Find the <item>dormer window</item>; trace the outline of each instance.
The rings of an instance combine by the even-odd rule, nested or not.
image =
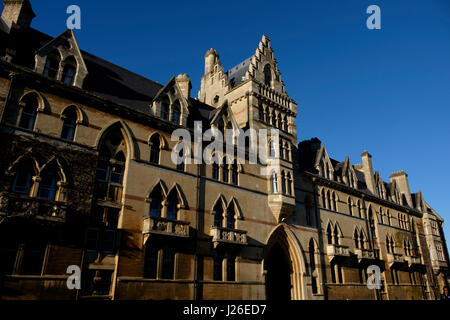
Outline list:
[[[45,67],[43,73],[43,75],[50,78],[55,79],[57,78],[60,62],[60,58],[58,53],[53,53],[49,55],[48,56],[46,60]]]
[[[74,83],[76,71],[76,62],[74,58],[70,57],[66,59],[64,63],[64,67],[62,75],[62,81],[67,84],[69,85],[73,85]]]

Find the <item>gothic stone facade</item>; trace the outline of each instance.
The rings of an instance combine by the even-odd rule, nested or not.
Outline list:
[[[425,200],[421,192],[410,193],[406,172],[396,172],[387,183],[373,169],[369,152],[362,153],[362,164],[351,164],[348,158],[342,162],[332,159],[318,138],[298,144],[296,127],[297,105],[287,94],[268,38],[264,35],[254,55],[229,71],[223,68],[217,52],[211,48],[205,55],[205,71],[197,99],[192,98],[190,77],[182,74],[161,85],[80,50],[71,30],[53,38],[30,27],[34,15],[30,2],[3,0],[5,6],[0,23],[0,105],[1,109],[0,208],[0,299],[279,299],[436,299],[447,281],[448,255],[442,228],[443,220]],[[171,133],[180,127],[193,131],[195,121],[201,121],[203,128],[262,129],[279,128],[281,141],[274,151],[282,158],[271,176],[261,175],[262,164],[173,164],[170,154],[180,141],[171,141]],[[81,290],[69,290],[67,286],[67,268],[74,265],[81,267]],[[374,265],[381,269],[381,289],[369,290],[367,268]]]

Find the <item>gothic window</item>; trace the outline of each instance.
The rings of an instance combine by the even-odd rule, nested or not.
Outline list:
[[[280,156],[280,159],[285,159],[285,155],[283,143],[280,140],[279,146],[280,154],[279,158]]]
[[[230,229],[235,229],[236,222],[235,217],[235,212],[234,207],[231,203],[227,210],[227,228]]]
[[[289,195],[293,195],[292,185],[293,183],[291,176],[291,175],[289,172],[287,175],[287,194]]]
[[[359,218],[363,218],[362,207],[361,201],[359,200],[358,199],[357,206],[358,214]]]
[[[179,101],[178,100],[174,103],[173,107],[172,116],[172,122],[178,125],[180,124],[181,114],[181,109]]]
[[[277,127],[280,131],[281,130],[283,129],[282,125],[282,121],[281,114],[278,115],[277,123]]]
[[[349,196],[348,201],[348,210],[351,217],[353,214],[353,202],[351,198]]]
[[[153,164],[159,164],[160,162],[161,141],[160,135],[159,134],[155,134],[151,137],[150,142],[150,162]]]
[[[222,180],[223,182],[228,183],[229,181],[229,169],[226,158],[224,158],[223,163],[222,169],[223,167],[222,174]]]
[[[65,84],[72,85],[74,84],[75,77],[77,66],[76,59],[75,61],[74,57],[68,57],[64,62],[64,67],[62,75],[62,80]]]
[[[37,97],[37,95],[32,93],[24,97],[20,103],[22,110],[18,125],[19,127],[30,130],[34,129],[39,103]]]
[[[27,160],[28,161],[21,161],[17,168],[15,173],[11,190],[14,193],[20,194],[28,196],[30,195],[31,188],[33,184],[33,180],[32,179],[35,173],[31,161]]]
[[[220,201],[217,201],[216,205],[215,205],[213,210],[214,218],[214,226],[217,227],[223,227],[224,211],[224,209]]]
[[[271,140],[270,143],[270,156],[271,158],[275,158],[276,156],[276,154],[275,141]]]
[[[322,189],[320,194],[321,196],[322,208],[326,209],[327,207],[326,202],[326,198],[325,189]]]
[[[236,161],[235,159],[232,165],[232,184],[237,185],[238,185],[239,179],[239,171],[238,166]]]
[[[47,57],[43,73],[44,76],[54,79],[57,77],[60,63],[60,57],[59,53],[55,52],[51,53]]]
[[[99,157],[96,174],[97,180],[97,184],[96,197],[101,198],[118,203],[122,201],[123,182],[125,170],[126,158],[125,153],[127,152],[126,145],[120,126],[113,129],[109,129],[102,141],[99,150]]]
[[[162,208],[163,194],[160,185],[157,185],[150,195],[149,197],[150,203],[150,210],[149,215],[152,217],[161,217],[162,215]]]
[[[354,238],[355,248],[359,249],[360,248],[359,235],[358,231],[355,228],[354,234]]]
[[[272,111],[271,116],[271,125],[274,127],[276,127],[277,124],[275,111]]]
[[[63,124],[61,136],[62,139],[73,141],[74,139],[75,133],[77,126],[78,116],[77,111],[75,107],[69,107],[62,113]]]
[[[284,116],[283,127],[284,131],[288,132],[288,121],[287,116]]]
[[[334,233],[333,240],[335,245],[339,245],[340,240],[339,236],[339,232],[337,224],[335,224],[334,229]]]
[[[187,154],[185,154],[185,148],[184,141],[181,141],[176,147],[179,151],[179,155],[181,159],[181,162],[177,164],[177,170],[181,171],[185,171],[186,167],[186,162]]]
[[[316,271],[315,252],[315,248],[313,239],[311,239],[309,245],[309,255],[310,265],[310,269],[312,284],[312,290],[313,294],[317,294],[318,292],[318,287]]]
[[[272,77],[271,68],[270,64],[266,64],[264,68],[264,77],[265,85],[267,86],[271,86]]]
[[[178,216],[178,210],[179,204],[178,197],[175,191],[172,191],[170,195],[167,198],[167,209],[166,218],[174,220],[177,220]]]
[[[266,123],[270,123],[270,111],[268,107],[265,109],[265,121]]]
[[[58,167],[53,163],[47,167],[41,175],[41,180],[39,184],[38,198],[41,198],[51,200],[55,200],[58,187],[57,183],[59,179],[58,174]]]
[[[276,172],[272,172],[271,179],[271,192],[274,194],[279,192],[278,189],[278,177]]]
[[[264,113],[264,109],[262,104],[260,104],[258,110],[259,108],[259,120],[263,121],[265,120],[264,117],[265,117]]]
[[[333,244],[333,233],[331,224],[328,224],[327,231],[327,242],[330,246],[331,245]]]
[[[282,193],[285,194],[286,194],[286,181],[285,172],[283,171],[282,170],[281,177]]]
[[[169,100],[166,96],[162,101],[161,106],[161,118],[165,120],[169,120],[170,104]]]
[[[215,162],[213,162],[212,167],[212,176],[214,180],[219,180],[219,165]]]

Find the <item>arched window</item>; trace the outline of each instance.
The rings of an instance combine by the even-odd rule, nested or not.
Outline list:
[[[334,235],[333,240],[335,245],[339,245],[339,232],[337,224],[336,224],[334,228]]]
[[[284,131],[288,132],[288,121],[287,116],[284,116],[283,127]]]
[[[59,180],[58,171],[59,169],[55,163],[53,162],[45,169],[41,175],[41,180],[39,184],[39,188],[37,196],[40,198],[51,200],[55,200],[58,188],[57,184]]]
[[[224,211],[224,209],[221,202],[219,200],[214,207],[213,211],[214,217],[214,226],[217,227],[223,227]]]
[[[349,196],[348,201],[348,208],[350,216],[354,215],[353,214],[353,202],[351,198]]]
[[[57,79],[56,78],[58,74],[60,62],[60,56],[58,52],[54,52],[50,54],[47,57],[43,73],[43,75],[53,79]]]
[[[150,142],[150,162],[154,164],[159,164],[160,160],[161,140],[159,134],[155,134],[151,137]]]
[[[392,218],[391,214],[389,210],[387,210],[387,215],[386,213],[387,219],[387,223],[390,227],[391,225],[391,218]]]
[[[64,67],[61,80],[65,83],[69,85],[73,85],[74,83],[77,66],[77,64],[75,59],[72,55],[72,57],[68,57],[64,62]]]
[[[229,181],[229,165],[227,164],[227,160],[228,159],[224,158],[222,168],[223,168],[222,173],[222,181],[226,183],[230,182]]]
[[[355,228],[354,235],[354,240],[355,248],[358,249],[360,248],[359,235],[358,231]]]
[[[283,129],[282,125],[282,121],[281,114],[278,115],[277,123],[277,127],[280,131],[281,130]]]
[[[271,116],[271,125],[274,127],[276,127],[277,123],[275,111],[272,111]]]
[[[265,122],[268,123],[270,122],[270,111],[268,107],[265,109]]]
[[[280,159],[285,159],[285,155],[283,143],[280,140],[279,147],[280,152],[279,155]]]
[[[326,209],[327,208],[327,204],[326,199],[325,189],[322,189],[321,192],[322,208]]]
[[[213,179],[218,180],[219,180],[219,165],[214,161],[212,165],[212,175]]]
[[[332,209],[331,204],[332,204],[330,191],[328,190],[326,191],[327,205],[327,209],[331,210]]]
[[[38,99],[36,94],[32,93],[25,96],[20,103],[22,107],[21,117],[19,121],[18,126],[25,129],[32,130],[34,129],[35,122],[36,120],[37,112],[39,105]]]
[[[66,109],[62,115],[63,123],[61,138],[64,139],[72,141],[74,140],[75,133],[77,125],[78,116],[77,111],[75,107],[71,107],[67,109]]]
[[[265,85],[270,86],[271,86],[272,77],[271,68],[270,64],[266,64],[264,68],[264,77]]]
[[[288,195],[293,195],[292,189],[292,185],[293,181],[292,180],[291,175],[289,172],[287,175],[287,191]]]
[[[278,177],[276,172],[272,172],[271,179],[271,190],[274,194],[279,192],[278,189]]]
[[[262,104],[260,104],[258,110],[259,108],[259,120],[264,121],[264,109]]]
[[[150,203],[150,207],[149,216],[152,217],[161,217],[162,207],[163,196],[164,197],[161,187],[158,184],[149,196]]]
[[[181,114],[181,109],[179,101],[178,100],[174,103],[173,107],[172,116],[172,122],[178,125],[180,124]]]
[[[231,203],[227,210],[227,228],[231,229],[235,229],[235,214],[234,205],[232,204]]]
[[[234,160],[232,167],[232,184],[237,185],[238,185],[239,179],[239,171],[238,166],[236,160]]]
[[[281,179],[282,193],[285,194],[286,194],[286,178],[285,173],[283,170],[281,174]]]
[[[20,194],[28,196],[30,195],[31,187],[33,184],[33,177],[35,173],[32,162],[28,160],[26,161],[21,161],[19,165],[17,166],[13,181],[11,191],[14,193]]]
[[[327,243],[330,245],[334,244],[333,243],[333,233],[332,229],[331,224],[328,224],[327,231]]]
[[[270,142],[270,156],[271,158],[275,158],[276,156],[276,152],[275,143],[272,139]]]
[[[177,220],[178,218],[178,214],[179,202],[178,197],[175,191],[172,191],[169,195],[167,199],[167,209],[166,218],[174,220]]]
[[[125,156],[122,150],[114,156],[114,160],[111,166],[111,177],[110,182],[115,184],[122,185],[123,183],[124,174],[125,168]]]
[[[161,118],[165,120],[169,120],[170,104],[169,100],[166,96],[162,101],[161,106]]]
[[[186,167],[186,160],[187,156],[185,153],[185,148],[184,141],[182,141],[176,146],[176,150],[179,150],[179,157],[181,158],[181,162],[179,163],[177,163],[177,170],[181,171],[185,171]]]
[[[309,245],[309,255],[310,265],[310,269],[312,284],[312,290],[313,294],[317,294],[318,292],[317,278],[316,271],[315,252],[315,248],[313,239],[311,239]]]
[[[358,214],[359,218],[363,218],[362,207],[361,201],[359,199],[357,203]]]

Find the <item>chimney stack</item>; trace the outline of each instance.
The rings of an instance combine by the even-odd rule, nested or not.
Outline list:
[[[405,198],[408,206],[413,207],[412,199],[410,191],[408,179],[408,175],[403,171],[399,171],[392,174],[391,174],[390,178],[391,182],[395,181],[398,188],[400,192]]]
[[[372,160],[372,156],[366,151],[365,150],[361,156],[362,160],[362,170],[364,174],[366,182],[367,187],[372,194],[377,195],[376,185],[375,182],[373,169]]]
[[[176,81],[184,97],[184,98],[189,99],[190,95],[190,92],[192,88],[191,82],[189,76],[186,74],[181,74],[177,76]]]
[[[33,19],[36,15],[33,11],[31,4],[29,0],[3,0],[4,8],[1,16],[5,22],[9,25],[10,29],[13,26],[25,28],[29,28]]]

